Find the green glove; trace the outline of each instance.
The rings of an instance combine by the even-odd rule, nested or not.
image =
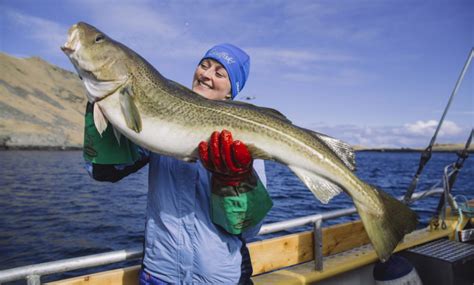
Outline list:
[[[101,136],[95,126],[93,116],[93,104],[87,103],[85,118],[84,141],[83,155],[85,160],[97,164],[132,164],[140,158],[137,146],[130,141],[123,135],[120,138],[120,145],[118,142],[114,134],[112,125],[109,123],[106,129]]]
[[[225,186],[217,187],[213,184],[211,196],[211,217],[213,222],[221,226],[228,232],[234,234],[240,234],[245,230],[260,223],[272,207],[273,203],[269,195],[261,181],[253,173],[248,181],[240,183],[238,186]]]

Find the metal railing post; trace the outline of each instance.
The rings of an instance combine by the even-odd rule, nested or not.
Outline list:
[[[322,219],[319,219],[314,222],[313,227],[314,252],[315,268],[318,272],[323,270],[323,262],[322,241],[322,229],[321,225],[322,223]]]
[[[27,283],[29,285],[41,285],[41,276],[39,275],[32,274],[34,275],[29,275],[26,277]]]

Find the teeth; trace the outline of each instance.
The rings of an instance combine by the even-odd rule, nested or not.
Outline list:
[[[205,83],[201,81],[198,81],[200,85],[209,89],[211,89],[211,87]]]

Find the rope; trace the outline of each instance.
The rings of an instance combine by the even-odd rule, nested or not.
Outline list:
[[[468,58],[460,75],[457,81],[454,89],[448,101],[448,103],[444,110],[443,114],[439,122],[435,132],[428,146],[422,153],[420,159],[419,165],[417,171],[410,184],[404,197],[403,202],[406,204],[410,203],[413,194],[415,190],[420,176],[425,166],[430,159],[432,152],[432,148],[436,140],[436,138],[444,120],[451,103],[459,88],[461,83],[463,80],[469,66],[474,55],[474,48],[472,48]]]

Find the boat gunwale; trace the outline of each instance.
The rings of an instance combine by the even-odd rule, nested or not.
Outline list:
[[[66,272],[79,269],[83,269],[112,264],[120,262],[140,259],[143,255],[143,247],[133,248],[91,255],[71,258],[36,264],[18,267],[4,270],[0,270],[0,283],[26,279],[29,284],[39,284],[38,282],[42,276]],[[273,223],[265,225],[264,224],[258,234],[259,235],[269,234],[310,224],[315,224],[319,221],[324,221],[354,214],[356,211],[355,207],[331,211],[319,214],[311,215]],[[441,188],[434,188],[421,192],[415,193],[412,198],[411,202],[418,200],[437,194],[442,194],[444,190]],[[401,200],[403,197],[397,197]]]

